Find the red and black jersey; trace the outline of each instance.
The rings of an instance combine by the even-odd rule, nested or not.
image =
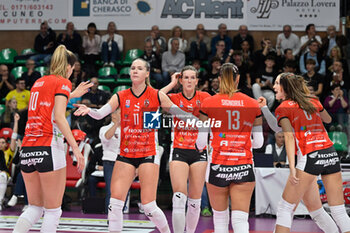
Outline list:
[[[307,113],[305,110],[301,109],[297,103],[290,100],[286,100],[281,103],[275,112],[279,125],[282,118],[288,118],[293,128],[296,141],[297,149],[298,149],[297,153],[302,153],[300,154],[305,155],[317,150],[325,149],[331,147],[333,144],[329,138],[327,133],[323,125],[322,120],[320,117],[320,114],[324,109],[321,103],[316,99],[310,99],[311,103],[316,107],[316,112],[312,114]]]
[[[190,149],[195,149],[195,144],[197,137],[198,133],[198,129],[195,127],[186,127],[186,123],[179,119],[174,117],[173,125],[174,133],[173,144],[173,148]],[[185,97],[183,93],[169,94],[169,96],[173,103],[183,110],[189,112],[193,115],[197,117],[199,116],[199,111],[203,100],[211,96],[211,95],[206,92],[196,91],[193,97],[189,99]],[[185,124],[181,124],[181,122]]]
[[[211,121],[215,120],[216,122],[221,121],[221,127],[211,127],[213,136],[211,145],[213,149],[212,156],[212,164],[230,165],[253,164],[251,146],[251,133],[254,122],[256,118],[261,116],[261,112],[257,101],[240,92],[239,92],[230,97],[225,94],[217,94],[204,100],[201,107],[201,113],[208,116]]]
[[[23,141],[22,146],[51,146],[51,142],[56,138],[63,138],[62,134],[58,128],[55,122],[53,110],[54,110],[55,96],[60,95],[67,97],[67,104],[69,98],[72,86],[71,82],[67,79],[60,76],[49,75],[41,78],[36,81],[31,89],[30,98],[28,109],[28,120],[26,125],[25,134]]]
[[[138,96],[133,93],[131,88],[117,93],[119,100],[119,106],[121,109],[121,132],[120,155],[130,158],[139,158],[156,155],[156,148],[157,138],[155,129],[148,128],[144,128],[144,120],[145,114],[157,111],[160,105],[159,95],[158,90],[151,88],[153,87],[146,86],[145,90]]]

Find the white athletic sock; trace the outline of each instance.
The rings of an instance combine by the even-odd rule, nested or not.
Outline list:
[[[310,215],[313,220],[321,230],[327,233],[339,233],[338,228],[337,226],[329,214],[325,211],[323,207],[320,208],[320,209],[310,212]]]
[[[14,228],[13,233],[27,233],[32,226],[33,225],[40,219],[43,213],[43,207],[36,206],[32,205],[29,205],[27,209],[22,213],[18,219]]]
[[[222,211],[217,211],[213,209],[213,215],[214,229],[214,233],[228,233],[229,231],[229,211],[228,207],[226,210]]]
[[[331,206],[330,205],[331,214],[336,223],[342,232],[346,232],[350,231],[350,219],[346,212],[344,204],[343,205]]]
[[[156,226],[161,233],[171,233],[166,217],[160,208],[157,206],[156,201],[153,201],[144,205],[143,204],[144,208],[145,214]]]
[[[249,227],[248,218],[249,214],[245,212],[236,210],[233,210],[231,213],[231,222],[234,232],[245,233],[249,233]]]
[[[57,207],[59,208],[52,209],[48,209],[44,208],[44,216],[41,228],[41,233],[56,233],[57,228],[59,224],[59,222],[62,212],[61,207]]]
[[[109,224],[108,228],[110,232],[114,232],[117,233],[122,232],[123,224],[123,213],[124,201],[113,198],[110,198],[110,202],[108,210],[108,216]]]
[[[185,216],[185,212],[187,197],[184,193],[179,192],[175,192],[173,195],[172,201],[173,203],[172,218],[172,222],[173,228],[174,233],[183,233],[185,228],[185,223],[186,219]]]
[[[201,199],[194,199],[188,198],[187,206],[186,223],[186,233],[195,233],[195,232],[198,222],[200,215],[200,211]]]

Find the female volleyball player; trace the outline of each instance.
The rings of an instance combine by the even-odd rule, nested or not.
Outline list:
[[[314,181],[316,176],[321,175],[326,189],[328,202],[334,220],[342,232],[350,232],[350,219],[345,210],[343,196],[341,172],[339,158],[327,134],[322,122],[331,123],[331,118],[318,99],[301,90],[306,90],[306,85],[304,80],[301,76],[291,75],[285,75],[277,78],[275,82],[274,89],[276,93],[276,98],[284,100],[276,110],[277,121],[282,128],[284,133],[286,150],[289,161],[290,175],[277,210],[277,219],[275,232],[279,233],[286,232],[290,232],[292,222],[293,210],[296,205],[305,194]],[[295,140],[297,147],[297,164],[295,167]]]
[[[74,114],[78,116],[87,114],[96,119],[101,119],[119,107],[121,110],[121,142],[120,153],[115,164],[112,177],[110,206],[108,215],[109,223],[109,230],[112,232],[121,232],[123,220],[122,211],[126,197],[131,184],[135,176],[135,171],[138,167],[139,178],[141,187],[141,200],[146,216],[156,225],[160,232],[167,233],[170,231],[165,215],[156,203],[156,196],[159,173],[159,156],[156,152],[157,138],[155,128],[160,127],[161,123],[159,119],[160,114],[158,110],[159,106],[171,114],[181,117],[196,120],[194,116],[182,110],[174,104],[171,101],[167,95],[160,91],[153,89],[149,84],[150,65],[142,59],[137,59],[132,62],[130,73],[130,77],[132,81],[132,88],[114,94],[108,103],[98,110],[89,108],[84,105],[75,105],[79,107]]]
[[[208,167],[207,186],[210,202],[212,206],[214,214],[214,227],[215,233],[228,233],[229,215],[229,196],[231,199],[231,219],[234,232],[249,233],[248,213],[251,198],[255,184],[255,178],[253,170],[252,148],[259,148],[263,145],[262,122],[261,112],[257,101],[240,92],[236,92],[239,79],[238,67],[230,63],[226,63],[221,68],[219,77],[220,83],[220,92],[217,94],[204,100],[201,106],[200,115],[200,120],[204,121],[215,118],[223,123],[220,128],[211,127],[213,138],[211,144],[213,151],[210,165]],[[196,145],[200,151],[206,145],[207,133],[200,128]],[[253,134],[253,140],[250,139]]]
[[[170,157],[170,175],[173,192],[173,199],[172,223],[174,233],[183,233],[186,226],[186,233],[194,233],[199,219],[200,213],[201,196],[203,189],[207,164],[207,150],[200,153],[195,149],[195,143],[197,138],[198,130],[196,127],[186,127],[186,123],[175,117],[173,125],[173,140]],[[184,111],[189,112],[198,118],[200,106],[204,99],[211,96],[206,92],[196,91],[198,80],[198,71],[192,66],[185,66],[180,73],[176,73],[172,75],[172,83],[160,90],[166,93],[176,86],[179,80],[182,87],[182,92],[175,94],[168,94],[173,103],[180,107]],[[185,215],[186,203],[187,201],[187,213]],[[180,123],[185,123],[184,125]]]
[[[73,136],[65,116],[66,108],[69,98],[79,97],[85,93],[92,85],[87,82],[82,83],[75,91],[71,93],[71,83],[68,79],[72,73],[76,59],[75,55],[66,49],[62,44],[55,51],[51,60],[50,71],[50,75],[42,77],[35,82],[31,90],[31,96],[28,108],[28,119],[25,134],[20,152],[20,165],[27,191],[29,206],[21,215],[16,223],[13,233],[20,233],[28,232],[32,225],[38,221],[44,212],[44,216],[42,225],[41,232],[55,232],[62,212],[61,209],[62,200],[65,188],[66,176],[66,154],[64,148],[64,137],[72,148],[73,152],[77,159],[79,171],[84,169],[84,159]]]

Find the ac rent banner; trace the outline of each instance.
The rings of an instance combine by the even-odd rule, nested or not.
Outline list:
[[[170,29],[177,24],[186,30],[195,30],[197,23],[202,23],[207,30],[217,30],[218,24],[225,23],[229,30],[236,30],[242,24],[248,25],[249,30],[280,31],[284,24],[289,24],[297,31],[304,31],[307,24],[314,23],[318,30],[324,30],[331,24],[338,26],[339,22],[339,0],[0,0],[0,30],[38,30],[41,22],[47,20],[52,28],[56,30],[64,30],[66,22],[73,21],[77,30],[84,30],[90,22],[94,22],[99,30],[106,30],[108,22],[112,21],[116,23],[118,30],[149,30],[154,25],[158,25],[162,30]]]

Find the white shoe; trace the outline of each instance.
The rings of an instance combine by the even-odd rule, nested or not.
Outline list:
[[[8,201],[7,205],[11,207],[15,206],[17,203],[18,199],[16,195],[12,195],[11,199]]]
[[[24,205],[23,209],[22,207],[22,212],[24,212],[28,207],[28,205]]]
[[[110,62],[109,65],[110,67],[114,67],[116,65],[112,62]]]
[[[139,213],[144,214],[144,210],[143,205],[139,202],[137,203],[139,208]]]

